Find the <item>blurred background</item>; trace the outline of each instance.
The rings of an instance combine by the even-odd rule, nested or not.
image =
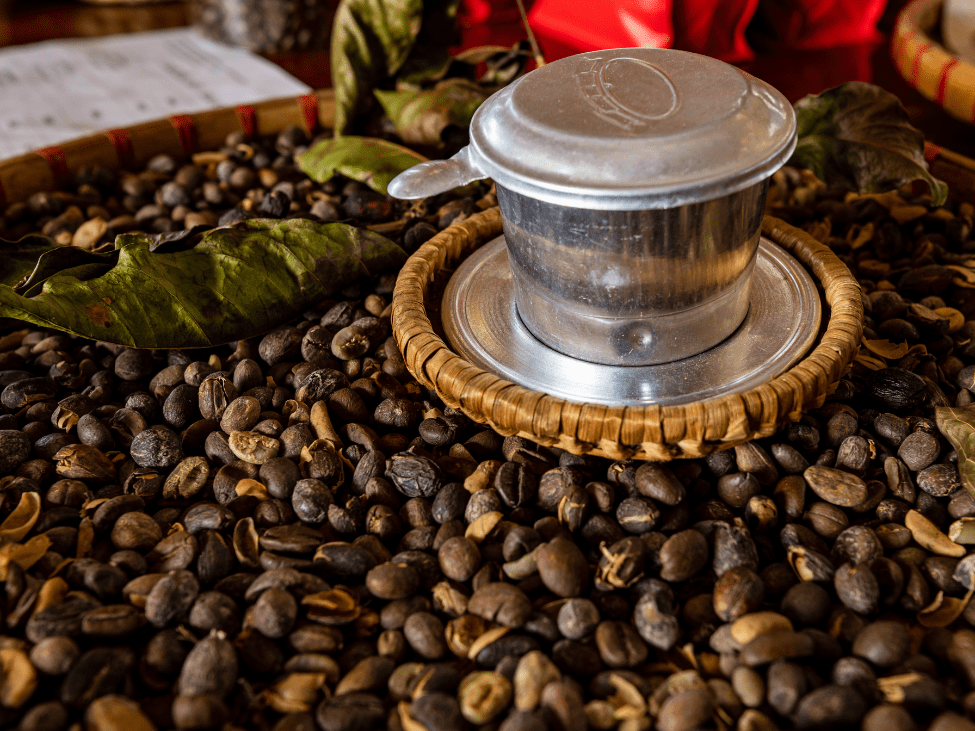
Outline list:
[[[890,55],[890,39],[896,16],[908,0],[598,0],[526,0],[530,22],[547,61],[588,50],[635,45],[677,48],[710,55],[732,63],[774,85],[792,101],[846,81],[859,80],[878,84],[901,97],[914,123],[933,141],[949,144],[965,154],[975,155],[970,125],[954,119],[919,94],[895,71]],[[89,37],[193,25],[209,37],[257,52],[314,89],[331,86],[328,53],[329,30],[338,0],[190,0],[186,2],[139,0],[108,2],[102,0],[0,0],[0,48],[51,39]],[[487,45],[510,45],[526,37],[516,0],[461,0],[457,48]]]

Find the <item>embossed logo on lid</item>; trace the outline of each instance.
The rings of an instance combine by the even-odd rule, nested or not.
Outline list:
[[[631,57],[584,57],[579,67],[579,82],[583,94],[598,116],[628,131],[635,131],[650,121],[663,119],[676,112],[680,105],[680,99],[675,85],[666,73],[656,66],[644,60]]]

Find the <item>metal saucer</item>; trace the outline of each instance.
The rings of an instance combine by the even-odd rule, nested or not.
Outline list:
[[[527,330],[517,313],[504,235],[485,244],[461,263],[446,286],[441,309],[443,327],[451,346],[467,361],[522,386],[568,400],[616,406],[653,404],[678,405],[744,391],[767,382],[801,360],[818,335],[822,313],[819,291],[807,270],[789,254],[763,236],[760,242],[754,273],[749,311],[741,326],[726,340],[705,352],[682,360],[651,366],[614,366],[590,363],[567,356],[544,345]]]

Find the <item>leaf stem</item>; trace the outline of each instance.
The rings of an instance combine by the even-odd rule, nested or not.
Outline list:
[[[541,67],[545,65],[545,60],[537,41],[528,21],[527,13],[522,0],[516,0],[523,24],[525,28],[528,39],[531,46],[535,62],[537,67]]]

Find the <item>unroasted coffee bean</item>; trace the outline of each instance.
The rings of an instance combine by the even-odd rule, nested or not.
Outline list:
[[[849,507],[857,505],[865,501],[868,495],[866,483],[858,477],[834,468],[814,465],[804,471],[804,476],[810,488],[822,499],[829,503],[843,507]]]
[[[924,431],[916,431],[905,438],[898,448],[897,455],[909,468],[915,471],[919,471],[931,465],[937,458],[940,451],[940,445],[936,437]]]

